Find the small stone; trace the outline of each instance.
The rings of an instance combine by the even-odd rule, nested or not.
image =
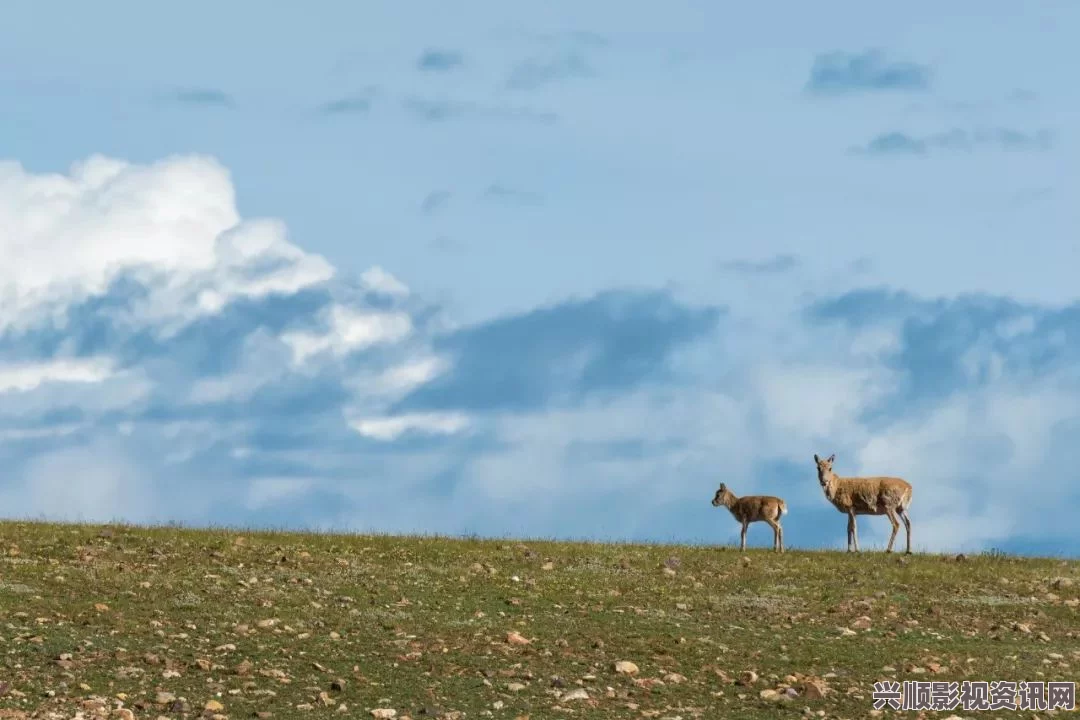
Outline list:
[[[521,646],[530,644],[531,641],[515,631],[509,631],[506,636],[506,641],[508,644]]]
[[[841,636],[853,636],[857,635],[856,631],[849,628],[838,628]]]
[[[683,683],[687,681],[686,677],[678,673],[667,673],[663,678],[664,682],[674,684],[679,684]]]
[[[632,675],[639,672],[638,666],[633,662],[623,660],[625,661],[617,661],[614,665],[615,673]]]
[[[758,681],[758,674],[751,670],[747,670],[741,674],[739,681],[740,685],[752,685]]]
[[[164,705],[172,703],[176,700],[176,696],[172,693],[164,691],[159,691],[155,694],[155,698],[154,700],[155,704]]]
[[[224,705],[220,702],[216,700],[210,699],[204,706],[204,711],[217,712],[224,710]]]
[[[751,563],[750,557],[745,555],[741,558],[741,562],[744,567],[750,565]]]
[[[371,716],[377,720],[391,720],[396,717],[397,713],[396,709],[386,708],[377,708],[370,711]]]
[[[763,699],[770,700],[774,700],[779,697],[780,693],[774,689],[768,688],[769,689],[764,689],[759,692],[759,696]]]
[[[675,569],[668,567],[664,567],[662,571],[664,575],[670,576],[674,576],[677,574]]]
[[[565,701],[588,700],[589,698],[588,692],[583,688],[576,688],[565,693],[559,698],[561,701]]]
[[[525,689],[527,687],[523,684],[518,682],[512,682],[507,685],[507,689],[511,692],[519,692]]]
[[[545,571],[549,571],[554,570],[555,565],[552,561],[548,561],[542,564],[541,569]]]
[[[866,616],[861,616],[852,623],[851,627],[857,630],[866,630],[870,629],[872,622],[870,617]]]
[[[803,688],[804,694],[807,699],[816,700],[824,699],[828,691],[827,685],[823,682],[819,680],[810,680],[805,682]]]

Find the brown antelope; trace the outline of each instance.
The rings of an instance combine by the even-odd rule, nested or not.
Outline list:
[[[905,480],[895,477],[861,477],[841,478],[832,471],[835,454],[823,460],[815,453],[814,458],[817,468],[819,481],[827,500],[848,517],[848,551],[859,552],[856,523],[856,515],[887,515],[892,525],[892,531],[886,550],[891,553],[899,527],[898,517],[903,520],[906,530],[907,554],[911,554],[911,524],[907,513],[912,497],[912,486]]]
[[[750,523],[760,521],[766,522],[774,530],[774,550],[783,552],[783,531],[779,521],[781,516],[787,512],[786,504],[782,499],[772,496],[751,496],[737,497],[727,488],[725,483],[721,483],[712,500],[713,507],[725,506],[741,524],[741,540],[740,549],[745,551],[747,530]]]

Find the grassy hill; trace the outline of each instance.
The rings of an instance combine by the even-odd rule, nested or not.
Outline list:
[[[643,718],[868,717],[876,680],[1074,680],[1080,663],[1080,572],[1076,562],[991,556],[965,558],[791,551],[785,554],[717,548],[287,534],[4,523],[0,525],[0,717],[199,717],[370,717],[373,709],[395,710],[397,718]],[[1007,717],[1014,713],[957,711],[928,716]],[[636,665],[636,673],[617,672],[622,660]]]

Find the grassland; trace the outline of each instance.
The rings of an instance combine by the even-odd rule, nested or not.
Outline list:
[[[286,534],[3,523],[0,527],[0,718],[27,717],[371,717],[373,710],[396,710],[396,718],[646,718],[869,717],[874,680],[1074,680],[1080,657],[1078,563],[1047,559],[834,553],[691,547]],[[616,672],[620,661],[633,662],[637,672]],[[1007,713],[981,712],[965,716],[1008,717]]]

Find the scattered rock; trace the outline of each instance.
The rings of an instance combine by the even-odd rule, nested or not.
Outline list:
[[[763,699],[768,700],[775,700],[780,697],[780,693],[776,689],[767,688],[769,689],[764,689],[759,692],[759,696]]]
[[[614,665],[614,671],[617,673],[631,675],[638,673],[640,668],[633,662],[623,660],[625,661],[617,661]]]
[[[511,692],[519,692],[525,689],[527,687],[523,684],[518,682],[512,682],[507,685],[507,689]]]
[[[860,616],[852,623],[851,627],[857,630],[867,630],[871,628],[872,622],[871,618],[867,616]]]
[[[749,556],[744,555],[741,559],[741,562],[744,567],[750,565],[751,561]]]
[[[589,700],[589,693],[583,688],[576,688],[565,693],[559,698],[562,701]]]
[[[224,710],[224,705],[220,702],[211,698],[204,706],[204,710],[212,712],[219,712]]]
[[[1051,585],[1054,589],[1060,589],[1072,587],[1074,585],[1074,581],[1072,579],[1065,577],[1057,577],[1052,580]]]
[[[167,705],[176,701],[176,696],[172,693],[164,691],[159,691],[155,694],[154,703],[160,705]]]
[[[752,685],[758,681],[758,674],[750,669],[741,674],[739,680],[739,684],[744,685]]]
[[[857,635],[856,631],[849,628],[838,628],[841,636],[852,636]]]
[[[663,678],[664,682],[674,684],[680,684],[685,682],[688,680],[685,676],[678,673],[667,673]]]
[[[541,570],[548,571],[554,570],[555,565],[552,561],[547,561],[541,565]]]
[[[395,709],[387,708],[377,708],[370,711],[371,716],[377,720],[391,720],[397,716],[397,712]]]
[[[804,683],[803,690],[804,694],[807,699],[816,700],[824,699],[828,692],[828,687],[823,681],[817,680],[809,680]]]
[[[506,636],[506,643],[513,645],[522,646],[530,644],[531,641],[515,631],[509,631]]]

